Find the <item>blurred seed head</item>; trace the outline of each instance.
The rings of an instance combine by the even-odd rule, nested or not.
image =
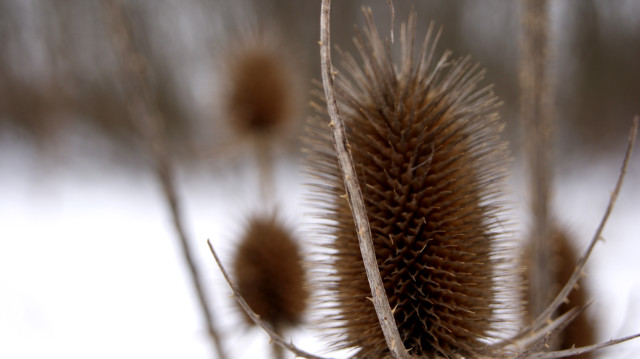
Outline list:
[[[224,68],[222,72],[226,78],[225,85],[225,109],[230,125],[239,135],[265,137],[281,137],[292,128],[298,113],[300,98],[296,80],[298,76],[297,71],[286,46],[282,45],[273,32],[258,33],[257,30],[250,33],[244,33],[237,38],[233,46],[225,52]]]
[[[552,301],[553,297],[571,277],[578,261],[578,255],[569,234],[565,229],[555,226],[552,230],[551,269],[554,287],[548,289],[548,300]],[[550,346],[554,349],[558,350],[597,344],[595,324],[586,312],[579,316],[554,338]],[[568,298],[568,302],[561,305],[557,312],[563,313],[574,307],[580,307],[586,305],[591,297],[588,288],[584,286],[584,278],[578,287],[573,290]],[[523,252],[523,263],[525,268],[530,268],[532,249],[530,243]],[[524,300],[528,302],[533,295],[531,286],[525,285]],[[570,357],[576,359],[586,359],[593,358],[593,353],[587,353]],[[533,321],[532,307],[526,306],[526,321]],[[529,271],[523,271],[525,284],[529,282]]]
[[[486,355],[486,340],[496,334],[497,314],[518,310],[519,297],[512,291],[513,301],[504,301],[504,296],[520,279],[496,269],[508,256],[512,241],[504,235],[499,199],[503,190],[504,165],[508,155],[505,144],[499,138],[502,125],[495,112],[498,102],[489,87],[478,88],[484,74],[467,58],[451,59],[448,52],[437,59],[434,49],[438,36],[431,26],[418,52],[414,52],[416,16],[413,12],[401,29],[401,58],[397,64],[393,62],[389,43],[380,38],[370,11],[365,11],[366,26],[355,37],[359,60],[347,53],[336,81],[336,90],[370,223],[379,268],[400,335],[411,354],[421,358]],[[366,298],[371,295],[340,171],[336,162],[327,116],[323,114],[309,122],[307,139],[311,171],[320,181],[319,189],[331,192],[329,196],[317,195],[315,202],[330,227],[331,242],[327,245],[331,260],[323,278],[317,278],[335,301],[326,305],[335,314],[326,321],[338,336],[334,344],[339,348],[356,348],[356,358],[380,358],[389,355],[372,302]],[[316,107],[326,113],[323,104]]]
[[[279,223],[275,216],[268,218],[254,217],[248,221],[247,226],[236,253],[233,265],[236,281],[241,294],[252,309],[267,323],[276,329],[282,329],[300,323],[307,305],[308,291],[305,281],[305,273],[298,244],[289,230]],[[254,325],[249,318],[245,317],[248,324]]]

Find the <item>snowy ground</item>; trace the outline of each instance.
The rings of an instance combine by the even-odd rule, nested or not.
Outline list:
[[[0,358],[192,358],[212,358],[210,347],[163,199],[154,178],[143,171],[132,173],[122,168],[107,166],[99,159],[99,151],[87,157],[70,157],[60,165],[38,157],[26,146],[7,140],[0,142]],[[211,239],[225,262],[229,262],[234,239],[240,231],[242,220],[255,209],[251,200],[255,193],[251,166],[238,166],[226,173],[208,171],[181,177],[179,183],[184,202],[187,227],[197,251],[199,264],[214,296],[220,329],[232,358],[268,358],[267,339],[261,332],[244,329],[206,246],[206,240]],[[640,332],[640,261],[636,258],[640,245],[640,151],[636,150],[619,202],[604,233],[605,242],[598,245],[588,273],[597,298],[591,310],[601,317],[601,340]],[[616,158],[591,159],[589,166],[576,162],[561,174],[556,191],[556,210],[584,247],[596,227],[616,178],[622,156],[621,152]],[[277,172],[280,194],[287,193],[287,205],[280,206],[280,211],[293,227],[304,220],[303,190],[293,165],[282,163]],[[321,353],[322,343],[311,330],[293,336],[294,343],[311,352]],[[630,358],[640,354],[640,341],[618,347],[615,357]],[[516,195],[515,202],[524,198]]]

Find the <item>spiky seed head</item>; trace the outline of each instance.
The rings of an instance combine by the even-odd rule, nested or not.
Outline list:
[[[249,220],[246,231],[241,240],[235,256],[233,265],[236,281],[240,292],[248,304],[263,320],[274,328],[281,329],[294,325],[299,324],[307,305],[308,291],[305,281],[305,273],[298,244],[288,229],[283,226],[273,215],[269,218],[255,217]],[[247,316],[247,324],[254,324]]]
[[[366,26],[354,39],[361,63],[349,54],[343,55],[344,60],[336,81],[336,90],[360,186],[363,192],[379,268],[400,335],[410,353],[418,357],[472,357],[487,350],[484,340],[495,334],[496,311],[509,309],[499,297],[512,278],[502,278],[496,267],[505,257],[505,249],[513,243],[502,233],[501,206],[497,200],[503,190],[504,167],[507,156],[505,144],[498,139],[502,126],[495,112],[498,101],[489,88],[478,88],[483,75],[466,57],[452,60],[447,52],[438,59],[434,50],[438,37],[431,26],[418,53],[414,53],[416,14],[412,13],[401,29],[401,60],[394,64],[389,44],[380,38],[370,11],[365,11]],[[331,193],[328,197],[318,196],[315,203],[332,228],[330,241],[326,246],[331,257],[328,280],[319,279],[336,301],[329,305],[335,315],[328,321],[339,337],[334,344],[340,348],[356,348],[356,358],[382,358],[389,354],[372,302],[366,298],[371,295],[353,222],[327,124],[325,113],[309,122],[307,139],[311,173],[320,178],[320,188]]]
[[[226,108],[230,125],[241,135],[259,136],[278,135],[280,131],[287,130],[296,112],[298,98],[296,86],[294,66],[288,58],[286,48],[278,43],[273,36],[253,34],[241,37],[238,44],[228,50],[224,73],[226,77]]]

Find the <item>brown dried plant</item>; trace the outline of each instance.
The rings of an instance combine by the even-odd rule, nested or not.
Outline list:
[[[223,94],[224,114],[228,126],[234,130],[235,136],[232,142],[241,143],[246,141],[253,149],[257,163],[262,186],[261,191],[263,201],[268,201],[273,189],[273,184],[274,146],[279,143],[284,144],[293,137],[298,121],[301,98],[295,62],[291,60],[290,49],[283,42],[275,29],[269,28],[255,29],[240,31],[225,51],[221,62],[223,69]]]
[[[240,134],[252,136],[263,136],[271,134],[279,130],[291,120],[294,107],[294,98],[291,74],[288,67],[283,63],[281,55],[277,47],[271,46],[264,40],[258,38],[250,40],[244,40],[245,43],[229,52],[227,62],[229,89],[226,102],[231,124]]]
[[[517,273],[501,272],[501,267],[511,256],[512,240],[503,233],[502,205],[499,201],[507,152],[499,136],[502,126],[494,112],[498,102],[490,87],[479,87],[484,73],[467,58],[452,59],[449,52],[436,56],[435,48],[439,35],[432,26],[416,52],[416,15],[412,13],[400,33],[401,59],[396,64],[392,56],[393,29],[389,40],[379,35],[370,10],[365,11],[366,26],[355,38],[359,59],[345,53],[342,74],[335,73],[330,61],[329,0],[323,0],[321,50],[325,95],[319,98],[321,116],[311,121],[308,143],[311,151],[312,169],[323,182],[317,204],[324,214],[332,240],[326,246],[330,259],[323,271],[332,275],[319,281],[330,297],[322,297],[331,312],[327,326],[337,334],[333,347],[354,349],[355,358],[557,358],[586,353],[637,337],[633,336],[580,348],[571,347],[581,342],[570,339],[571,323],[579,327],[580,315],[589,303],[571,295],[600,236],[620,190],[638,128],[638,117],[634,122],[621,172],[602,220],[585,254],[568,268],[562,268],[554,283],[564,286],[548,305],[532,311],[531,321],[516,332],[501,332],[502,314],[518,312],[521,283]],[[279,334],[282,328],[299,323],[309,295],[305,286],[299,251],[290,233],[273,219],[252,219],[238,250],[234,267],[237,286],[226,273],[210,243],[211,250],[242,309],[251,321],[266,331],[276,344],[303,358],[320,358],[284,341]],[[165,195],[211,338],[219,357],[224,355],[184,227],[170,157],[166,148],[160,113],[150,93],[144,58],[136,49],[119,0],[104,0],[116,51],[127,79],[123,84],[134,125],[146,146]],[[229,119],[238,133],[261,139],[278,137],[294,116],[296,92],[281,54],[253,44],[230,56]],[[552,339],[562,334],[569,344],[559,345],[566,350],[551,351]],[[391,28],[396,20],[393,3],[388,0],[392,13]],[[574,251],[561,246],[558,252],[564,256]],[[548,221],[545,203],[540,220]],[[560,236],[556,243],[566,244],[567,240]]]
[[[553,280],[549,293],[556,293],[565,282],[569,279],[578,260],[575,247],[567,231],[556,226],[553,227],[550,243],[552,247],[550,251],[552,257],[549,261],[555,265],[549,269]],[[596,326],[591,317],[585,314],[578,317],[570,324],[550,343],[550,347],[556,350],[590,345],[596,343]],[[558,312],[566,312],[574,306],[582,307],[587,305],[592,296],[583,283],[575,288],[568,297],[566,302],[558,308]],[[527,302],[525,319],[527,323],[533,321],[535,317],[531,302],[535,288],[531,286],[528,276],[530,271],[524,271],[524,278],[525,284],[523,298]],[[531,245],[528,245],[523,253],[523,267],[531,268]],[[592,353],[586,353],[571,358],[586,359],[592,358]],[[552,300],[550,296],[546,300]]]
[[[346,54],[343,69],[344,75],[337,79],[336,93],[371,228],[376,260],[401,339],[411,355],[423,357],[477,356],[482,353],[489,355],[483,342],[490,338],[496,320],[495,311],[515,310],[517,300],[498,301],[499,292],[508,293],[509,285],[514,283],[507,273],[500,273],[495,269],[505,257],[504,249],[512,242],[500,232],[502,208],[498,203],[507,155],[505,143],[498,136],[502,126],[494,110],[499,103],[489,87],[479,88],[483,73],[466,58],[452,59],[448,51],[438,58],[435,48],[438,36],[431,26],[418,52],[414,52],[416,17],[414,12],[401,30],[402,56],[397,65],[377,31],[370,11],[365,11],[366,27],[356,35],[355,44],[359,52],[360,66],[354,57]],[[311,172],[321,175],[322,187],[328,194],[320,205],[324,218],[334,223],[330,266],[336,275],[317,279],[336,297],[332,309],[337,313],[327,319],[336,332],[343,333],[335,345],[340,348],[357,348],[356,358],[385,357],[388,352],[375,310],[367,298],[371,292],[367,279],[349,204],[343,196],[345,189],[325,116],[314,119],[310,131]]]
[[[325,214],[333,240],[327,245],[331,259],[327,273],[334,273],[323,283],[334,298],[325,303],[334,311],[330,326],[339,333],[334,346],[356,349],[353,357],[382,358],[560,358],[593,351],[634,338],[638,335],[580,348],[552,351],[547,348],[553,339],[584,311],[586,304],[557,313],[576,285],[609,217],[622,184],[636,136],[638,119],[634,121],[620,174],[606,211],[585,253],[580,257],[563,287],[541,313],[515,333],[500,332],[498,312],[518,310],[518,274],[500,272],[504,259],[517,259],[510,251],[511,241],[502,235],[501,204],[497,202],[506,154],[498,135],[500,124],[493,114],[497,101],[488,88],[477,88],[483,74],[465,58],[451,61],[449,52],[439,58],[434,57],[433,28],[429,31],[418,53],[414,53],[415,14],[411,15],[401,34],[402,59],[398,65],[393,64],[389,41],[383,41],[377,32],[370,11],[365,11],[366,28],[355,39],[362,64],[349,55],[345,55],[346,78],[336,72],[331,64],[329,18],[331,0],[323,0],[321,16],[321,55],[324,86],[331,133],[322,130],[319,120],[312,121],[310,140],[315,173],[325,184],[318,187],[326,193],[318,204]],[[276,343],[301,357],[319,358],[285,341],[249,307],[235,283],[230,279],[210,244],[211,251],[240,304],[254,322],[266,331]]]
[[[233,268],[239,291],[249,305],[275,332],[280,333],[287,329],[301,324],[307,305],[309,294],[306,282],[303,258],[297,240],[293,235],[273,214],[271,217],[253,217],[248,221],[246,230],[241,239],[234,257]],[[249,316],[245,316],[246,322],[251,325],[255,325]],[[277,351],[275,357],[281,357],[281,352]]]
[[[270,29],[242,31],[224,54],[224,102],[227,123],[235,132],[236,139],[247,140],[255,155],[261,196],[256,202],[265,206],[274,198],[275,188],[273,177],[274,165],[274,146],[279,143],[285,143],[291,135],[295,126],[300,99],[295,67],[289,59],[287,47],[282,44],[275,30]],[[246,225],[246,231],[240,240],[234,259],[233,267],[239,290],[247,303],[274,332],[280,333],[300,324],[307,305],[308,291],[302,257],[297,241],[292,232],[274,214],[270,217],[253,216]],[[281,346],[273,345],[273,358],[283,358]],[[247,324],[254,324],[249,316],[245,316]]]
[[[524,253],[523,262],[525,270],[526,288],[524,298],[527,302],[526,321],[532,321],[535,316],[541,313],[556,291],[569,279],[578,258],[566,232],[553,225],[551,205],[552,199],[553,166],[554,114],[552,103],[553,95],[553,87],[549,63],[549,2],[545,0],[524,0],[522,12],[523,32],[521,45],[520,76],[521,102],[521,117],[525,135],[523,151],[529,172],[529,181],[528,185],[532,223],[527,235],[528,239]],[[596,342],[595,324],[585,315],[581,315],[550,343],[552,349],[567,349],[572,347],[589,345]],[[583,287],[573,291],[567,298],[568,302],[559,308],[560,313],[569,310],[571,306],[585,306],[590,298]],[[591,357],[591,353],[585,353],[575,358],[587,359]]]

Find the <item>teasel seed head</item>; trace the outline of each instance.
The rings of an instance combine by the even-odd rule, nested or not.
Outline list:
[[[257,29],[240,36],[226,52],[223,73],[226,79],[224,84],[226,113],[231,126],[239,135],[245,135],[263,137],[275,136],[282,137],[282,132],[290,129],[299,107],[299,91],[296,79],[296,65],[290,60],[289,51],[281,42],[274,32],[265,31],[259,34]]]
[[[556,225],[552,228],[551,235],[552,240],[551,257],[551,272],[553,276],[554,288],[548,288],[548,301],[553,300],[552,296],[556,294],[572,275],[578,260],[578,253],[574,247],[569,233],[564,229]],[[595,324],[587,314],[583,313],[567,326],[562,332],[557,335],[550,345],[555,350],[567,349],[595,344],[597,343]],[[562,314],[574,307],[581,307],[587,305],[590,298],[588,289],[582,280],[579,287],[575,288],[568,297],[568,302],[563,304],[557,311]],[[531,247],[529,243],[523,254],[523,264],[526,269],[531,265]],[[525,285],[524,300],[528,302],[533,295],[531,286]],[[570,357],[576,359],[588,359],[593,357],[593,353],[586,353]],[[532,307],[526,306],[526,321],[533,321]],[[524,282],[529,283],[529,270],[524,270]]]
[[[306,307],[309,294],[305,281],[305,272],[299,247],[291,232],[278,221],[275,215],[266,218],[256,217],[249,220],[246,231],[242,237],[235,255],[233,266],[236,281],[240,292],[251,308],[267,323],[277,330],[285,329],[300,323]],[[246,323],[253,325],[252,321],[246,316]]]
[[[400,335],[410,354],[422,358],[490,355],[486,340],[498,335],[499,314],[517,310],[519,299],[514,289],[519,279],[497,269],[509,256],[512,242],[504,233],[501,197],[507,149],[499,137],[502,125],[494,111],[499,103],[489,87],[478,88],[484,74],[467,58],[451,59],[448,52],[436,59],[435,47],[439,34],[430,27],[419,52],[415,53],[416,14],[412,13],[401,29],[401,60],[393,64],[389,42],[380,39],[370,10],[365,10],[366,26],[354,37],[361,64],[351,55],[343,54],[344,61],[336,80],[336,92],[371,227],[373,242],[381,275]],[[371,291],[366,277],[352,216],[347,200],[341,174],[336,161],[322,96],[318,91],[319,103],[315,105],[323,114],[309,121],[307,140],[311,173],[319,179],[319,190],[329,191],[329,195],[318,194],[313,200],[330,229],[330,240],[322,246],[331,258],[319,281],[332,299],[323,305],[334,313],[325,324],[338,336],[334,344],[338,348],[355,348],[355,358],[381,358],[389,355],[370,297]]]

